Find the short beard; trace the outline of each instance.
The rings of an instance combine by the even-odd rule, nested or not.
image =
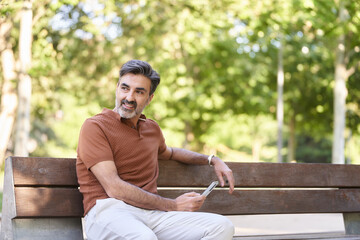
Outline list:
[[[141,114],[144,109],[146,105],[144,106],[139,106],[140,107],[139,109],[137,104],[136,102],[131,103],[134,105],[134,110],[129,110],[125,108],[122,107],[123,104],[127,102],[128,104],[129,102],[125,99],[121,101],[121,105],[118,101],[115,102],[115,106],[116,110],[121,117],[122,118],[126,119],[130,119],[136,116]]]

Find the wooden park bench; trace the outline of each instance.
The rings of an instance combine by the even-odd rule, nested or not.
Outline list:
[[[310,213],[343,213],[345,228],[345,233],[323,236],[317,235],[296,235],[261,236],[256,239],[360,239],[360,165],[305,164],[295,163],[229,163],[229,167],[233,170],[236,181],[236,191],[230,196],[227,189],[216,188],[207,198],[201,211],[205,211],[227,215],[270,214]],[[6,159],[3,199],[1,235],[3,240],[10,239],[83,239],[82,224],[81,220],[83,213],[82,196],[78,190],[78,186],[75,168],[76,159],[56,158],[10,157]],[[174,198],[190,189],[200,192],[216,177],[211,167],[205,166],[184,165],[173,161],[160,161],[160,174],[158,182],[160,195]],[[234,239],[253,239],[256,237],[234,237]]]

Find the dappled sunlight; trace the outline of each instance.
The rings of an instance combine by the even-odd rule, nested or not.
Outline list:
[[[131,59],[141,59],[149,62],[161,74],[161,83],[152,102],[145,110],[146,117],[157,121],[162,129],[169,146],[184,147],[207,154],[214,152],[228,161],[245,161],[276,162],[278,152],[282,157],[301,162],[331,162],[335,152],[340,152],[340,161],[345,157],[347,163],[359,163],[360,153],[356,146],[360,139],[359,86],[357,79],[360,47],[359,34],[359,1],[349,1],[345,6],[342,1],[333,1],[323,5],[321,1],[285,1],[277,2],[273,0],[255,1],[182,1],[164,0],[161,5],[156,1],[137,0],[128,2],[75,0],[64,3],[60,1],[32,1],[32,6],[25,8],[20,7],[29,1],[1,1],[0,45],[5,47],[1,52],[1,112],[0,125],[5,130],[0,143],[0,162],[6,151],[13,155],[17,145],[22,151],[21,155],[44,156],[75,156],[79,128],[86,118],[100,112],[103,107],[113,109],[118,72],[122,64]],[[282,135],[278,137],[275,117],[278,99],[284,105]],[[24,117],[24,122],[15,128],[13,122],[17,114],[16,99],[26,99],[25,111],[16,118]],[[283,98],[277,94],[276,75],[280,59],[283,63]],[[20,79],[26,76],[31,77],[31,94],[19,90],[30,90],[22,87]],[[23,139],[30,139],[31,147],[20,147],[20,140],[14,136],[23,129]],[[340,126],[337,137],[332,140],[334,127]],[[276,141],[282,137],[282,148],[277,150]],[[341,140],[341,144],[334,144],[334,150],[326,144]],[[24,17],[25,10],[32,14],[27,21]],[[283,52],[282,59],[278,58],[281,45]],[[340,109],[336,103],[339,98],[342,102]],[[60,111],[64,114],[60,119],[56,113]],[[335,84],[335,79],[341,80],[340,84]],[[340,123],[334,121],[339,115]],[[290,119],[295,119],[292,128]],[[31,27],[20,27],[27,23]],[[13,99],[10,104],[6,99]],[[289,146],[288,142],[297,143]],[[24,130],[24,126],[32,127]]]

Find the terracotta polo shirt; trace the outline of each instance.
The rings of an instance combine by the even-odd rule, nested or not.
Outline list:
[[[84,212],[85,216],[89,210],[96,204],[96,200],[108,198],[107,194],[94,175],[90,170],[91,167],[100,162],[109,160],[114,161],[120,178],[125,181],[137,186],[145,190],[157,194],[157,180],[159,172],[158,167],[158,156],[166,150],[165,140],[159,126],[155,121],[148,119],[143,115],[139,118],[137,129],[133,128],[131,122],[126,119],[122,119],[118,113],[108,109],[103,109],[102,113],[96,115],[86,120],[81,128],[77,152],[77,159],[76,166],[78,181],[80,185],[80,191],[83,195]]]

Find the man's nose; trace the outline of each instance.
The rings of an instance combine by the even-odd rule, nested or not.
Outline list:
[[[131,91],[127,94],[126,99],[126,100],[130,102],[135,100],[134,95],[134,91]]]

